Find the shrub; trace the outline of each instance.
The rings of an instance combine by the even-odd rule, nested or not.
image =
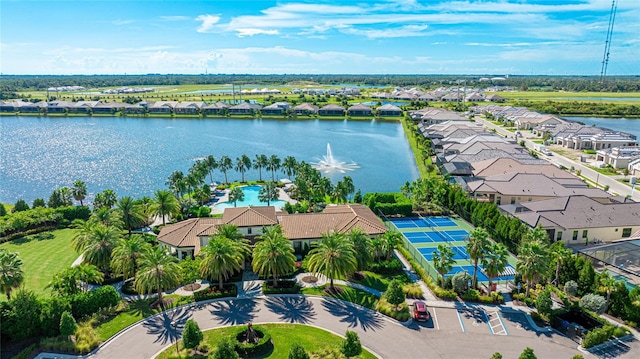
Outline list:
[[[294,343],[290,349],[288,355],[288,359],[310,359],[309,355],[302,346],[298,343]]]
[[[549,289],[545,289],[537,296],[536,301],[536,308],[539,313],[547,318],[551,314],[552,304],[551,294]]]
[[[26,211],[30,209],[28,204],[27,204],[25,200],[21,199],[19,199],[15,204],[11,211],[15,213],[16,212]]]
[[[266,352],[272,344],[271,341],[271,336],[266,330],[261,327],[257,326],[251,326],[256,333],[259,339],[257,343],[243,343],[243,341],[246,336],[247,331],[247,327],[241,326],[238,331],[236,335],[234,336],[235,340],[234,344],[235,346],[235,350],[240,356],[245,357],[251,357],[259,355]]]
[[[584,359],[584,358],[581,354],[577,354],[575,355],[570,359]]]
[[[238,353],[234,350],[234,343],[228,338],[223,338],[218,344],[218,345],[211,356],[211,358],[216,359],[238,359],[239,357]]]
[[[36,345],[35,343],[28,346],[22,350],[15,356],[14,355],[13,359],[23,359],[32,358],[35,350],[37,349],[37,343]],[[0,206],[2,206],[1,203]]]
[[[423,294],[422,289],[420,285],[416,283],[413,283],[409,284],[405,284],[403,288],[403,292],[407,298],[417,299],[421,299],[423,298]]]
[[[601,344],[610,339],[613,334],[615,329],[613,325],[607,324],[602,327],[594,329],[588,332],[584,338],[581,345],[585,348],[590,348],[596,345]]]
[[[41,300],[42,306],[41,316],[40,317],[42,329],[42,334],[49,337],[53,337],[59,335],[60,331],[60,324],[62,313],[66,311],[71,311],[71,306],[67,297],[57,296],[53,296]]]
[[[76,219],[88,220],[91,214],[91,212],[88,206],[69,206],[65,207],[60,207],[56,208],[56,212],[60,213],[64,219],[70,222]]]
[[[341,345],[341,352],[347,357],[353,357],[361,354],[362,348],[359,338],[356,332],[347,330],[345,336],[345,338]]]
[[[120,296],[114,287],[107,285],[91,291],[90,291],[77,294],[71,297],[71,307],[74,318],[82,318],[97,312],[101,309],[116,306],[120,300]]]
[[[192,349],[197,347],[203,339],[203,334],[198,325],[194,320],[190,319],[186,322],[182,336],[183,334],[183,344],[184,348],[188,349]]]
[[[62,313],[60,320],[60,333],[62,336],[69,337],[74,334],[78,327],[77,323],[71,314],[67,311]]]
[[[395,319],[403,322],[409,320],[410,316],[408,305],[405,303],[400,304],[397,308],[393,305],[389,304],[385,298],[381,298],[378,302],[376,308],[380,313]]]
[[[616,338],[620,338],[625,336],[629,334],[630,333],[628,329],[624,327],[615,327],[613,334]]]
[[[488,359],[503,359],[502,355],[498,352],[496,352]]]
[[[577,283],[575,281],[571,280],[570,280],[566,282],[564,286],[564,292],[568,295],[573,296],[577,295],[578,287]]]
[[[378,262],[370,264],[369,270],[375,273],[386,274],[395,274],[400,273],[404,270],[402,264],[396,257],[391,259]]]
[[[471,289],[461,295],[462,299],[466,301],[477,301],[479,298],[480,294],[478,290],[474,289]]]
[[[398,305],[405,302],[405,296],[400,283],[398,280],[394,279],[389,284],[387,290],[384,294],[384,298],[391,304],[397,308]]]
[[[92,325],[88,321],[80,325],[76,331],[76,342],[75,347],[76,351],[82,354],[88,353],[100,344],[100,341],[96,332]]]
[[[296,281],[292,280],[277,280],[278,287],[271,287],[272,281],[263,281],[262,289],[264,294],[295,294],[299,293],[300,289],[300,285]]]
[[[33,291],[20,289],[11,299],[8,303],[5,302],[1,304],[2,306],[0,322],[2,323],[2,334],[7,336],[12,340],[19,341],[39,335],[41,330],[41,323],[40,318],[42,305]]]
[[[519,355],[518,359],[537,359],[536,355],[534,353],[533,349],[532,349],[528,347]]]
[[[604,313],[606,306],[606,301],[604,297],[600,295],[594,294],[587,294],[580,299],[580,306],[585,309],[592,311],[598,314]]]
[[[229,297],[233,297],[237,296],[237,289],[236,285],[232,283],[224,284],[222,292],[220,291],[216,285],[213,285],[201,290],[194,292],[193,295],[194,301],[201,301],[220,298]]]
[[[452,287],[455,292],[459,294],[461,294],[467,291],[468,289],[468,281],[470,277],[466,272],[458,272],[453,276],[451,280],[452,282]]]

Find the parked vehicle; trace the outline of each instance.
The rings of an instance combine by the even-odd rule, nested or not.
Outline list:
[[[413,316],[414,320],[419,321],[428,321],[430,317],[427,307],[425,303],[421,301],[415,301],[412,306],[413,312]]]

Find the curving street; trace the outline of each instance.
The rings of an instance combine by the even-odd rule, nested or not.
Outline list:
[[[477,309],[429,308],[435,320],[422,324],[411,322],[405,326],[378,313],[346,302],[327,298],[295,295],[282,295],[256,298],[221,300],[194,304],[168,311],[146,319],[130,327],[98,348],[90,357],[95,358],[150,358],[174,343],[188,319],[193,318],[203,330],[247,323],[292,323],[312,325],[343,335],[347,329],[355,331],[359,334],[362,344],[383,358],[487,358],[497,351],[501,352],[505,358],[516,358],[526,346],[531,347],[539,358],[569,358],[578,353],[577,344],[562,336],[547,332],[537,332],[531,329],[523,319],[524,313],[515,311],[498,316],[503,325],[503,330],[492,329],[490,317],[497,314]],[[472,313],[481,314],[477,319]],[[583,353],[587,359],[593,356]]]

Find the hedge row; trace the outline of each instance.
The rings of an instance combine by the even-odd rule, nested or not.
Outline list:
[[[235,350],[242,358],[254,357],[267,352],[272,344],[271,340],[271,336],[264,328],[257,326],[252,326],[253,330],[258,334],[258,337],[262,336],[256,344],[243,343],[247,330],[248,330],[246,326],[240,326],[233,337]]]
[[[224,290],[220,291],[217,285],[212,285],[204,289],[197,291],[193,293],[194,301],[198,302],[199,301],[229,297],[233,297],[237,296],[237,288],[235,284],[231,283],[222,285]]]
[[[411,201],[401,193],[397,192],[371,192],[364,194],[363,203],[369,207],[375,214],[380,212],[386,215],[394,215],[411,216],[413,210]]]
[[[272,281],[264,281],[262,286],[263,294],[296,294],[300,292],[300,285],[296,281],[292,280],[277,280],[277,287],[271,287]]]
[[[401,262],[397,258],[392,258],[394,259],[377,262],[370,264],[368,269],[372,272],[382,274],[398,274],[403,271],[403,267]]]
[[[68,207],[50,208],[38,207],[0,217],[0,242],[2,242],[30,234],[39,232],[43,228],[49,229],[54,228],[63,223],[69,223],[75,219],[80,219],[87,220],[91,214],[88,206],[70,206]]]
[[[93,314],[104,308],[117,305],[120,300],[120,295],[113,286],[106,285],[97,289],[77,294],[71,297],[70,302],[74,318],[82,318]]]

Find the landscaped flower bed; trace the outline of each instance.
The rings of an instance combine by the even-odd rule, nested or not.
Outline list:
[[[202,290],[197,291],[193,293],[194,301],[201,301],[220,298],[229,297],[233,297],[237,296],[237,288],[235,284],[231,283],[229,284],[224,284],[223,289],[224,290],[220,290],[217,285],[213,285]]]

